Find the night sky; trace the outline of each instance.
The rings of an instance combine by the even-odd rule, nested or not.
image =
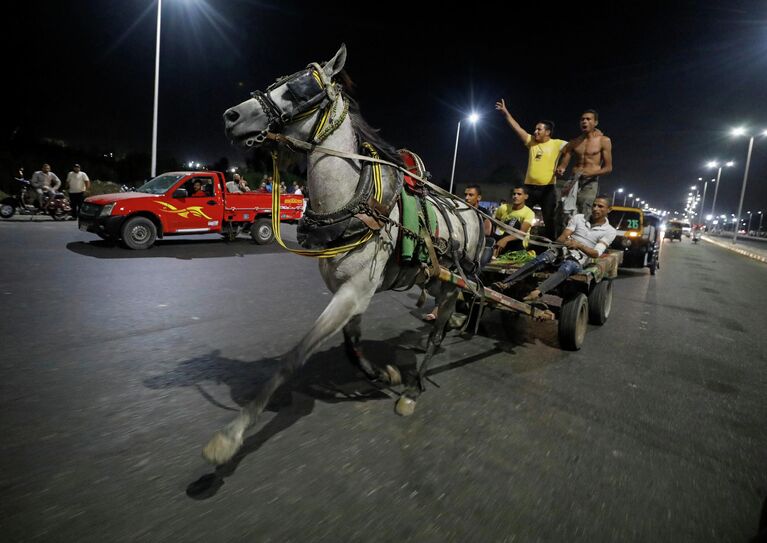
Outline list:
[[[531,132],[537,119],[555,120],[555,137],[569,139],[579,134],[578,119],[583,109],[594,108],[600,112],[600,127],[613,140],[614,172],[600,184],[606,193],[622,186],[660,207],[681,209],[690,185],[713,174],[702,167],[708,159],[734,159],[738,166],[724,172],[717,207],[722,212],[737,211],[748,140],[729,137],[729,128],[740,125],[767,130],[767,2],[733,0],[725,2],[581,2],[564,9],[545,2],[505,3],[502,9],[469,2],[454,10],[415,8],[416,2],[244,1],[165,0],[163,4],[158,155],[211,163],[225,155],[236,165],[244,155],[225,140],[221,115],[225,109],[246,99],[250,90],[263,89],[277,77],[302,69],[308,62],[329,60],[342,42],[348,46],[347,71],[357,86],[355,93],[366,119],[392,144],[419,152],[436,180],[449,179],[457,122],[474,109],[483,116],[475,130],[463,124],[455,183],[479,181],[500,168],[516,168],[524,174],[528,155],[493,105],[504,96],[511,112]],[[10,21],[11,95],[6,106],[13,131],[63,141],[72,146],[93,146],[117,152],[150,150],[157,4],[148,0],[25,2],[16,22]],[[767,138],[756,138],[744,209],[767,209]],[[61,176],[69,165],[59,166]]]

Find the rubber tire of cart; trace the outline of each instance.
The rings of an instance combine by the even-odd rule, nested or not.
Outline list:
[[[128,248],[135,250],[144,250],[149,248],[155,243],[157,235],[156,227],[152,221],[145,217],[137,216],[126,220],[121,229],[121,236],[124,243]]]
[[[606,322],[610,314],[613,296],[612,281],[609,279],[604,279],[595,285],[588,297],[589,321],[591,324],[602,325]]]
[[[655,275],[657,270],[659,267],[659,263],[657,257],[655,257],[649,267],[650,273],[651,275]]]
[[[266,218],[262,218],[255,221],[255,222],[251,227],[251,235],[253,239],[257,244],[264,245],[272,243],[275,237],[274,232],[272,228],[271,219]]]
[[[558,329],[558,335],[561,348],[565,350],[580,350],[584,340],[588,322],[588,300],[585,294],[577,293],[576,295],[564,301],[561,308]]]

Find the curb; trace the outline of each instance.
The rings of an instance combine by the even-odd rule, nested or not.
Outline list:
[[[716,241],[712,239],[707,236],[702,236],[702,239],[707,242],[725,249],[748,257],[762,262],[767,264],[767,256],[751,251],[741,248],[731,243],[727,243]]]

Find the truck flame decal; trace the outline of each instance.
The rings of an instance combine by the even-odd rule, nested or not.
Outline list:
[[[201,206],[190,206],[186,208],[182,209],[177,208],[171,204],[165,202],[159,201],[154,201],[157,203],[165,207],[162,211],[168,213],[176,214],[184,218],[189,218],[190,214],[195,217],[202,217],[212,221],[212,217],[207,216],[202,210],[204,208]]]

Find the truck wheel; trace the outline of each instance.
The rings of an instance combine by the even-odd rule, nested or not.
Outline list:
[[[251,235],[254,241],[258,244],[263,245],[272,243],[274,240],[274,232],[272,228],[271,219],[265,218],[256,220],[251,229]]]
[[[15,213],[15,206],[7,203],[2,203],[4,204],[0,204],[0,215],[3,219],[7,219],[12,217]]]
[[[589,321],[592,324],[601,325],[605,323],[609,316],[611,309],[613,294],[612,285],[612,281],[604,278],[601,282],[597,283],[591,292],[588,297]]]
[[[586,295],[579,293],[577,295],[564,301],[561,308],[558,329],[559,342],[562,349],[569,350],[579,350],[583,343],[587,327],[588,319],[588,301]]]
[[[156,228],[153,222],[148,218],[139,216],[128,219],[124,224],[121,231],[123,241],[128,248],[135,250],[142,250],[147,249],[153,245],[157,236]]]

